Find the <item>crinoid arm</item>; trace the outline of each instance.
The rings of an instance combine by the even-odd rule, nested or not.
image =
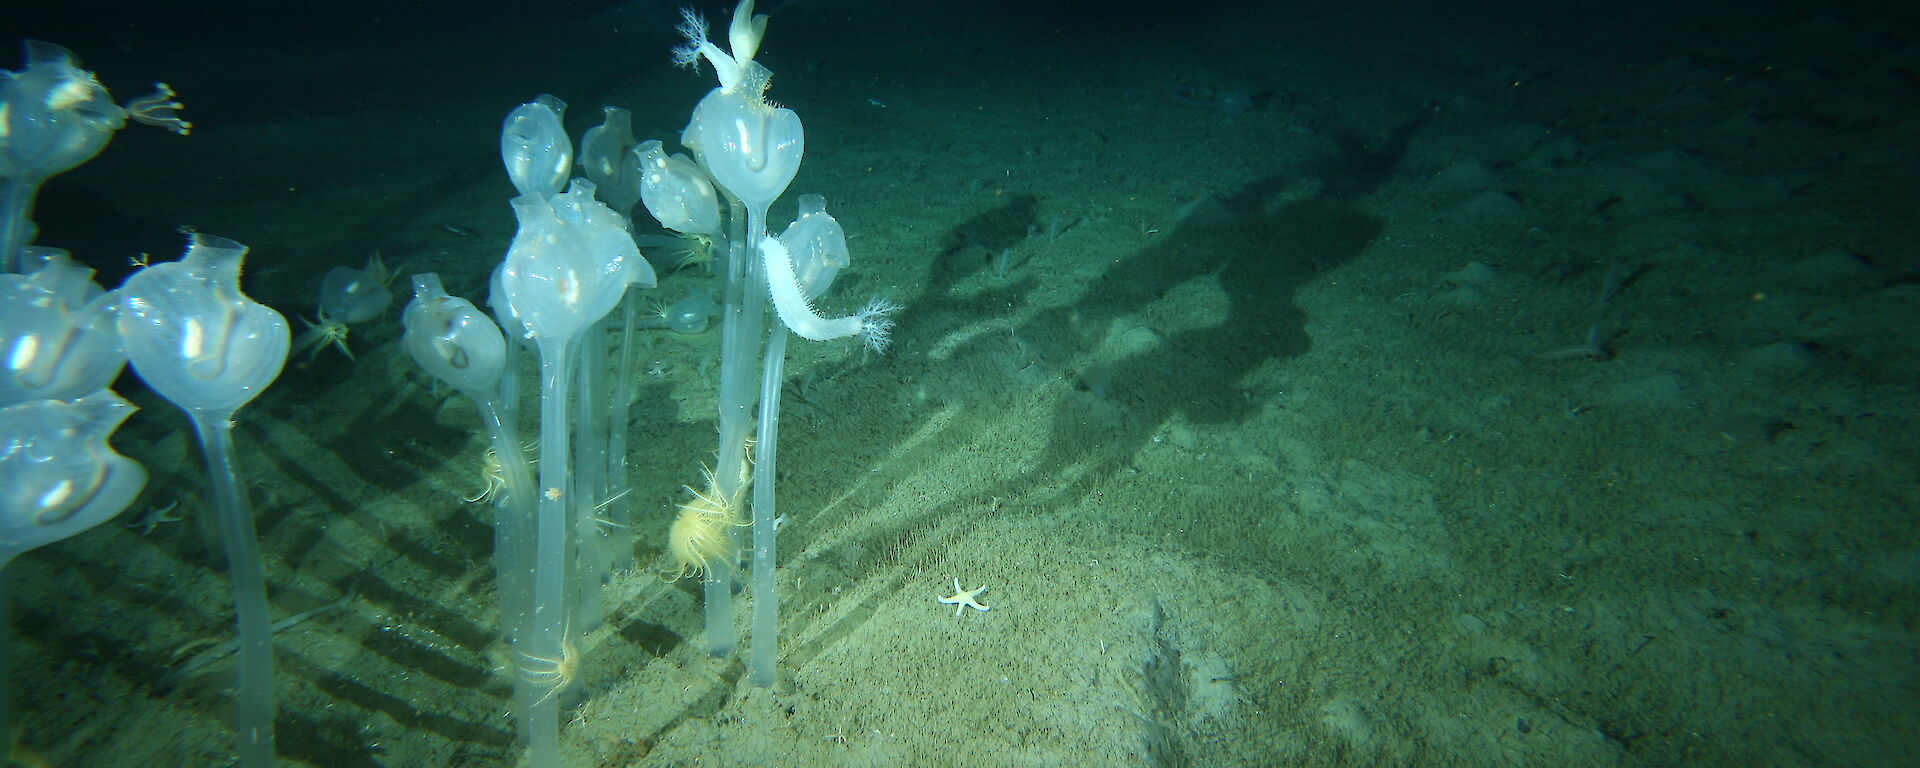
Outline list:
[[[504,466],[496,449],[488,449],[483,459],[482,477],[486,484],[482,490],[472,497],[462,497],[466,503],[486,502],[491,503],[497,500],[507,485]]]
[[[309,328],[293,341],[293,349],[296,354],[300,351],[309,351],[308,361],[310,364],[325,347],[334,346],[351,361],[356,360],[347,346],[348,327],[343,323],[329,318],[322,312],[316,322],[300,318]]]
[[[572,684],[578,673],[581,655],[569,630],[562,644],[562,655],[557,659],[533,654],[523,651],[515,651],[515,672],[521,679],[533,684],[547,686],[546,693],[531,706],[536,707],[553,698]]]
[[[713,237],[701,234],[681,234],[686,243],[684,250],[678,251],[681,257],[676,261],[674,272],[694,266],[714,264],[717,256]]]
[[[732,567],[736,549],[727,532],[727,527],[751,525],[741,513],[741,502],[744,496],[744,486],[728,495],[720,488],[712,470],[702,467],[706,490],[697,490],[689,486],[684,487],[694,498],[679,505],[679,513],[670,528],[668,553],[676,570],[667,581],[675,581],[688,575],[704,577],[715,569]]]

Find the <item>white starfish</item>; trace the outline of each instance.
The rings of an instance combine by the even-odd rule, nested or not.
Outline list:
[[[977,596],[989,588],[984,584],[973,590],[963,590],[957,577],[954,581],[955,594],[947,597],[937,598],[942,604],[956,604],[956,618],[961,615],[968,606],[984,612],[991,608],[977,602]]]

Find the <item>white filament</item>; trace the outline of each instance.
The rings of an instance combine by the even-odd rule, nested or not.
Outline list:
[[[779,318],[795,334],[812,341],[823,341],[861,334],[864,326],[863,316],[857,315],[834,319],[823,318],[815,311],[799,285],[790,250],[776,238],[767,237],[759,244],[772,300]]]

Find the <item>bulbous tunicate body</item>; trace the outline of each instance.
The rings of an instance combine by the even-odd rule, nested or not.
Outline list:
[[[669,329],[682,334],[698,334],[706,329],[712,317],[718,312],[719,308],[708,295],[690,292],[687,296],[676,302],[667,309],[665,320]]]

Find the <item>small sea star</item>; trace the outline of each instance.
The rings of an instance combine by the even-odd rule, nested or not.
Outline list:
[[[955,594],[947,597],[937,598],[942,604],[956,604],[956,617],[960,616],[968,606],[984,612],[991,609],[977,602],[977,596],[989,588],[984,584],[973,590],[963,590],[957,578],[954,578],[954,584]]]
[[[144,536],[148,535],[161,524],[181,521],[184,516],[177,511],[179,504],[177,499],[164,506],[150,509],[144,513],[130,527],[138,528],[140,535]]]

